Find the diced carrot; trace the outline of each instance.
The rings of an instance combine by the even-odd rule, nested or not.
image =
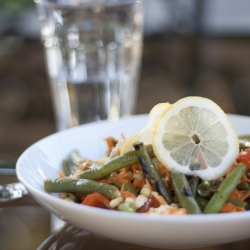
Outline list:
[[[131,165],[131,170],[132,168],[133,173],[138,173],[136,172],[141,171],[141,167],[140,163],[136,163]]]
[[[128,191],[123,191],[121,194],[121,195],[124,199],[125,200],[127,198],[134,198],[135,200],[136,196],[134,194]]]
[[[104,179],[100,180],[100,182],[105,183],[113,183],[118,181],[122,183],[130,183],[130,180],[127,172],[126,170],[121,172],[118,175],[111,177],[107,179]]]
[[[236,189],[230,194],[230,198],[239,200],[243,201],[249,197],[250,197],[250,191],[241,190],[241,191],[237,189]]]
[[[81,172],[85,171],[86,167],[82,167],[79,166],[75,169],[80,172]]]
[[[220,211],[221,213],[232,212],[245,211],[245,209],[241,207],[233,205],[232,203],[228,202],[226,202],[222,207]]]
[[[123,168],[119,174],[115,176],[111,177],[107,179],[103,179],[99,181],[103,183],[109,183],[107,184],[111,183],[118,182],[116,181],[123,183],[130,183],[130,178],[128,174],[127,168]]]
[[[58,171],[58,174],[59,178],[64,178],[66,176],[62,173],[64,172]]]
[[[145,182],[145,180],[135,179],[134,180],[132,183],[133,187],[136,189],[142,187]]]
[[[122,185],[122,187],[120,191],[121,195],[125,201],[126,198],[134,198],[135,200],[136,196],[134,194],[127,190],[124,190],[124,185]]]
[[[107,137],[103,139],[106,141],[108,148],[113,148],[117,142],[114,138],[115,137],[109,136],[111,137]]]
[[[241,200],[240,197],[240,193],[238,189],[235,189],[230,195],[229,197],[233,199]]]
[[[125,167],[121,169],[121,173],[122,173],[127,175],[128,169]]]
[[[115,146],[117,142],[118,141],[113,138],[115,137],[107,137],[103,139],[106,141],[108,148],[106,152],[108,155],[110,153]]]
[[[121,178],[118,179],[114,178],[111,178],[107,179],[103,179],[98,182],[109,184],[116,182],[125,183],[130,183],[130,181],[126,178],[121,179]]]
[[[109,208],[109,204],[110,200],[106,197],[103,195],[99,193],[95,192],[95,193],[90,194],[86,196],[86,197],[81,204],[95,207],[102,208]]]
[[[167,176],[169,176],[170,171],[168,170],[170,169],[166,168],[163,164],[160,164],[159,169],[159,171],[163,173]]]

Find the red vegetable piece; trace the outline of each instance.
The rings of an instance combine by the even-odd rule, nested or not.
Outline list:
[[[90,194],[86,196],[86,197],[81,204],[95,207],[102,208],[109,208],[109,204],[110,200],[106,197],[99,193],[95,192],[95,193]]]
[[[152,206],[152,201],[150,198],[144,205],[137,210],[138,213],[146,213]]]
[[[237,158],[236,161],[238,162],[242,162],[248,165],[249,168],[250,166],[250,149],[247,149],[241,152],[240,153]]]

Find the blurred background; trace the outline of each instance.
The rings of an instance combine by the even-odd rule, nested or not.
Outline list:
[[[219,104],[225,112],[246,115],[250,115],[250,14],[250,1],[244,0],[145,0],[144,46],[137,109],[137,114],[148,113],[153,106],[160,102],[173,102],[185,96],[196,95],[207,97]],[[42,45],[40,41],[39,25],[34,2],[30,0],[0,0],[0,158],[16,158],[30,145],[40,139],[56,131],[49,86],[45,70]]]

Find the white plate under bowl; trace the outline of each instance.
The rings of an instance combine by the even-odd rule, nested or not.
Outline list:
[[[106,121],[84,125],[56,133],[41,140],[29,147],[19,158],[16,167],[17,176],[34,198],[43,206],[62,219],[74,225],[80,229],[83,229],[107,238],[142,246],[158,248],[189,248],[204,247],[232,242],[250,238],[250,212],[244,212],[225,214],[197,215],[186,215],[182,216],[164,215],[135,214],[101,209],[72,203],[60,199],[56,196],[49,194],[44,191],[43,184],[44,179],[49,178],[57,178],[58,174],[58,170],[62,169],[61,164],[63,159],[65,159],[73,149],[78,149],[81,155],[95,160],[106,153],[106,145],[103,138],[110,135],[120,138],[121,132],[127,137],[146,126],[148,115],[138,115],[132,117],[126,118],[113,122]],[[250,134],[250,118],[245,116],[229,115],[239,135],[246,134]]]

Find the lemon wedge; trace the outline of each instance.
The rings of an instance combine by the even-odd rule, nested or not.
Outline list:
[[[158,119],[154,127],[152,139],[152,144],[155,154],[159,161],[171,171],[180,172],[187,175],[198,176],[204,180],[210,180],[221,176],[225,174],[227,170],[235,160],[239,152],[238,141],[238,137],[235,130],[227,116],[219,106],[209,99],[200,97],[187,97],[178,101],[166,110],[163,113]]]
[[[128,152],[129,151],[134,150],[133,145],[134,142],[138,142],[138,141],[142,142],[146,145],[148,144],[152,144],[152,132],[155,124],[157,120],[163,112],[167,110],[167,109],[172,105],[167,102],[165,103],[160,103],[154,106],[151,110],[148,117],[148,122],[145,128],[144,128],[127,139],[123,146],[121,150],[121,154],[124,154]]]

